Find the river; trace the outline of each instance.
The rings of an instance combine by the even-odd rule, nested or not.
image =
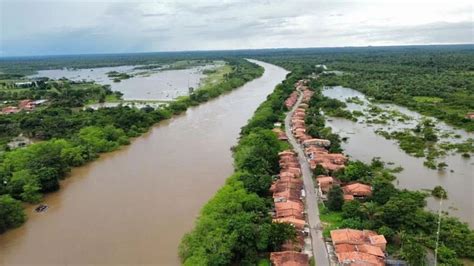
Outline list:
[[[31,206],[27,210],[29,220],[22,226],[0,236],[0,264],[57,264],[145,264],[178,265],[178,245],[183,235],[192,228],[200,209],[224,183],[233,170],[230,148],[236,144],[240,129],[252,115],[256,108],[287,74],[284,69],[270,64],[254,61],[265,68],[263,76],[248,83],[238,89],[202,105],[190,109],[183,115],[161,123],[152,128],[148,133],[134,140],[132,144],[115,152],[105,154],[95,161],[85,166],[73,169],[71,176],[61,184],[61,190],[46,196],[44,202],[50,206],[46,213],[34,213]]]
[[[326,123],[332,127],[334,132],[343,137],[347,137],[348,141],[342,145],[346,153],[354,159],[370,162],[373,157],[379,157],[386,162],[392,162],[397,166],[402,166],[405,170],[396,174],[397,178],[396,182],[399,187],[414,190],[432,189],[439,184],[448,192],[448,200],[443,203],[443,210],[469,224],[474,228],[474,158],[468,159],[463,157],[459,154],[450,154],[441,160],[448,164],[447,169],[442,171],[429,169],[423,165],[424,158],[416,158],[407,154],[397,146],[394,140],[388,140],[373,131],[378,128],[386,130],[407,128],[414,127],[423,116],[406,108],[392,104],[376,104],[384,110],[396,110],[414,119],[406,122],[392,121],[386,125],[372,124],[367,124],[365,119],[359,119],[360,123],[340,118],[332,118]],[[357,110],[362,111],[367,105],[367,100],[363,94],[353,89],[340,87],[334,87],[323,91],[323,95],[344,101],[348,98],[356,96],[364,102],[363,106],[352,103],[347,103],[347,109],[352,111]],[[459,129],[455,129],[440,121],[436,121],[436,127],[440,130],[460,135],[459,139],[450,138],[444,140],[454,142],[474,137],[474,134]],[[439,203],[431,197],[427,199],[429,209],[437,211],[439,207]]]

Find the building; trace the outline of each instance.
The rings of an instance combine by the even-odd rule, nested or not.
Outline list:
[[[11,114],[20,112],[20,109],[18,107],[12,106],[7,106],[2,109],[2,114]]]
[[[353,198],[363,198],[368,197],[372,195],[372,190],[371,186],[357,182],[356,183],[352,183],[342,187],[345,196],[346,195],[353,196]]]
[[[471,113],[466,114],[466,118],[474,120],[474,112],[469,112]]]
[[[19,108],[23,110],[33,110],[36,106],[36,104],[31,100],[27,99],[25,100],[21,100],[18,105]]]
[[[338,260],[341,265],[368,265],[381,266],[386,264],[384,262],[385,258],[386,240],[383,235],[379,235],[375,232],[368,230],[340,229],[330,231],[332,243],[334,247],[334,251]]]
[[[309,265],[309,259],[307,254],[299,253],[301,252],[291,251],[285,251],[281,252],[272,252],[270,255],[270,259],[272,263],[272,265],[279,266],[304,266]]]
[[[330,176],[327,176],[321,175],[316,177],[316,180],[318,184],[318,187],[320,195],[323,196],[327,194],[332,187],[334,183],[334,178]]]

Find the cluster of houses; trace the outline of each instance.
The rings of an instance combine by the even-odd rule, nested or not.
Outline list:
[[[379,235],[375,232],[367,230],[341,229],[330,231],[332,241],[337,259],[340,265],[362,265],[381,266],[385,265],[385,252],[387,241],[383,235]]]
[[[270,189],[273,194],[274,203],[273,222],[288,223],[297,229],[297,241],[284,243],[280,252],[271,252],[270,257],[272,264],[277,266],[302,265],[309,265],[308,255],[305,251],[305,238],[309,233],[305,219],[304,192],[301,168],[295,152],[290,149],[279,153],[280,173]],[[328,148],[331,144],[330,140],[313,138],[306,132],[305,117],[309,102],[313,93],[307,86],[307,80],[299,80],[295,86],[297,90],[290,95],[284,104],[290,109],[297,103],[299,92],[303,95],[302,103],[296,108],[291,119],[291,132],[303,148],[310,166],[314,170],[318,167],[322,167],[327,174],[336,172],[344,168],[348,159],[345,155],[338,153],[329,153]],[[339,229],[330,231],[335,256],[339,265],[384,265],[386,241],[384,236],[368,230]],[[316,177],[320,196],[323,200],[327,199],[328,192],[334,186],[342,186],[345,201],[369,197],[372,193],[371,186],[358,182],[354,182],[343,185],[340,181],[329,175],[320,175]],[[276,122],[274,131],[280,140],[288,140],[280,124]]]
[[[18,104],[18,106],[7,106],[3,108],[2,107],[1,114],[8,114],[17,113],[21,111],[31,111],[33,110],[38,106],[45,103],[47,101],[45,100],[36,100],[24,99],[26,100],[21,100]]]
[[[301,168],[295,152],[288,150],[278,153],[279,157],[280,173],[277,179],[273,183],[270,190],[273,194],[274,204],[275,207],[273,217],[273,222],[284,223],[288,223],[295,227],[297,231],[297,236],[296,241],[290,241],[284,244],[280,252],[271,252],[270,259],[273,265],[277,266],[290,265],[296,266],[309,264],[309,255],[304,253],[305,239],[309,232],[306,226],[304,206],[303,199],[305,195],[303,185],[303,181],[301,177]]]

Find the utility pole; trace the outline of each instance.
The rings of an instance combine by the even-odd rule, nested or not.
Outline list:
[[[437,257],[439,242],[440,227],[441,223],[442,207],[442,202],[443,200],[441,196],[440,200],[440,204],[438,212],[438,218],[437,233],[436,240],[435,253],[435,257],[434,266],[437,266]]]

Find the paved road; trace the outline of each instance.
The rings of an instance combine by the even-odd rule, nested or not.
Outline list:
[[[301,166],[306,196],[306,208],[310,230],[313,253],[315,260],[317,266],[323,266],[330,265],[326,247],[324,241],[323,242],[322,230],[320,230],[321,224],[319,216],[319,211],[317,203],[318,196],[314,184],[312,177],[312,173],[303,151],[301,147],[296,140],[291,131],[290,125],[291,117],[295,109],[298,107],[302,100],[302,93],[301,92],[298,100],[294,106],[287,115],[285,119],[285,130],[291,144],[298,155],[298,159]]]

